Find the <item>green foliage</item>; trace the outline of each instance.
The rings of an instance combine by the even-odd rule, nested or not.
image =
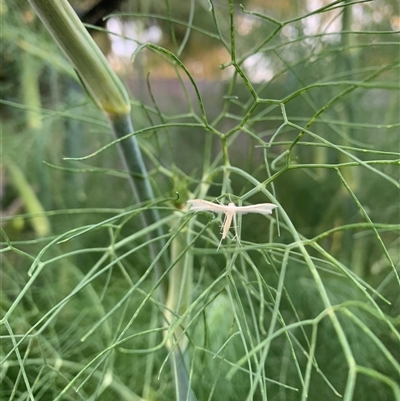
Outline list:
[[[6,85],[1,89],[2,137],[2,185],[3,233],[1,256],[1,374],[0,399],[59,400],[172,400],[176,391],[170,360],[181,351],[188,357],[188,382],[198,400],[336,400],[391,401],[400,396],[399,199],[399,60],[394,2],[374,1],[264,2],[248,0],[242,7],[232,1],[169,2],[126,2],[122,20],[141,23],[142,30],[157,28],[163,33],[159,43],[139,43],[133,63],[136,76],[127,80],[132,94],[132,118],[136,131],[115,141],[106,120],[65,74],[69,67],[37,22],[29,22],[29,11],[22,2],[10,3],[1,38],[9,64],[20,66],[14,76],[5,68]],[[220,217],[209,214],[190,214],[184,202],[192,197],[227,203],[229,199],[246,204],[273,202],[280,206],[271,217],[247,215],[238,221],[241,245],[229,235],[218,250]],[[140,143],[156,198],[139,204],[128,184],[129,172],[122,163],[117,149],[134,134]],[[22,201],[5,157],[12,158],[36,195],[52,232],[41,239],[33,230],[34,215]],[[166,245],[152,258],[149,249],[163,227]],[[143,226],[140,217],[150,209],[162,215],[156,224]],[[179,288],[167,311],[163,293],[169,288]],[[41,105],[31,105],[25,92],[40,93]],[[20,80],[31,64],[36,79]],[[167,261],[161,276],[154,274],[158,263]],[[40,126],[29,125],[33,111]],[[42,50],[51,48],[47,60]]]

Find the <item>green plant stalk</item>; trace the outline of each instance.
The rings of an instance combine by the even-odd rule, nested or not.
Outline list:
[[[130,104],[128,95],[124,87],[116,74],[111,68],[106,58],[96,44],[70,5],[67,0],[28,0],[31,5],[46,27],[63,51],[72,64],[80,78],[86,90],[98,106],[111,118],[116,115],[122,115],[129,114],[130,110]]]
[[[169,274],[168,294],[166,302],[166,309],[164,314],[167,328],[173,326],[175,321],[185,314],[191,303],[191,299],[193,275],[193,256],[191,252],[187,252],[187,244],[190,240],[186,229],[176,235],[171,245],[171,262],[179,259]],[[186,335],[182,336],[185,325],[185,321],[180,321],[179,326],[167,333],[168,337],[167,346],[170,349],[175,346],[180,349],[180,352],[185,352],[188,343]]]
[[[166,328],[172,328],[164,333],[168,338],[166,343],[167,349],[172,350],[170,358],[172,372],[174,376],[176,385],[176,400],[185,400],[194,401],[195,397],[190,387],[190,382],[188,373],[189,367],[189,359],[187,351],[188,341],[187,337],[184,333],[189,318],[188,314],[182,321],[181,316],[185,315],[191,304],[192,298],[193,268],[193,254],[188,249],[188,245],[191,241],[191,234],[192,230],[184,229],[179,232],[174,239],[171,245],[171,262],[177,261],[169,274],[169,280],[168,293],[166,301],[166,306],[164,314]],[[182,216],[177,213],[177,221]]]
[[[186,229],[176,235],[171,245],[171,262],[179,259],[171,271],[169,277],[169,283],[168,294],[166,302],[166,309],[164,314],[167,327],[174,326],[174,321],[185,314],[191,303],[191,298],[193,274],[193,257],[192,253],[187,251],[188,233]],[[180,349],[180,352],[185,352],[188,343],[187,338],[183,333],[184,321],[172,331],[167,333],[168,337],[167,346],[170,350],[174,346]]]
[[[121,138],[134,132],[130,116],[130,104],[128,94],[118,77],[109,65],[107,60],[85,28],[70,5],[66,0],[60,0],[55,2],[51,0],[28,0],[55,40],[62,49],[74,67],[88,93],[109,119],[116,137]],[[120,143],[120,148],[126,167],[134,175],[130,182],[135,197],[138,202],[150,200],[154,200],[154,194],[149,181],[146,169],[137,140],[133,135]],[[144,224],[152,223],[159,220],[159,213],[155,210],[149,210],[142,217]],[[156,234],[162,236],[161,227]],[[154,247],[151,252],[153,257],[156,251]],[[160,270],[157,276],[161,277]]]
[[[188,247],[192,240],[193,227],[195,220],[194,216],[188,224],[188,228],[181,231],[176,235],[171,244],[171,262],[177,261],[173,267],[169,274],[169,281],[168,292],[166,300],[166,308],[164,314],[166,327],[174,327],[177,320],[186,313],[190,306],[192,301],[193,275],[193,253]],[[173,348],[170,358],[171,367],[175,382],[176,388],[176,401],[195,401],[196,397],[190,386],[189,370],[188,339],[184,331],[189,320],[190,316],[188,314],[185,319],[179,321],[179,325],[174,329],[166,331],[165,335],[169,337],[166,342],[166,347],[170,350]],[[208,173],[208,166],[207,162],[210,158],[211,140],[211,135],[208,135],[205,147],[205,161],[203,177],[198,195],[201,199],[205,197],[210,187]],[[176,221],[180,221],[181,215],[176,212]]]
[[[133,179],[131,175],[129,182],[135,198],[139,201],[150,201],[155,199],[154,193],[149,180],[146,167],[144,163],[138,142],[135,136],[130,136],[119,143],[119,150],[126,169],[134,175]],[[130,116],[128,115],[120,115],[110,120],[114,134],[118,138],[122,138],[134,132]],[[152,208],[141,213],[142,225],[147,226],[160,220],[160,216],[157,209]],[[154,259],[156,254],[164,246],[164,242],[161,238],[157,243],[150,244],[151,258]],[[156,271],[156,281],[160,278],[162,274],[161,266],[157,266]],[[162,228],[158,227],[156,231],[156,236],[162,237],[164,233]],[[161,303],[165,298],[165,289],[163,286],[160,290]],[[162,260],[165,267],[168,263],[165,253]]]

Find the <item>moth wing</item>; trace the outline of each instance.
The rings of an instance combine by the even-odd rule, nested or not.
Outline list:
[[[238,213],[242,214],[251,213],[256,213],[265,214],[263,215],[271,214],[273,210],[277,207],[277,205],[269,203],[261,203],[263,204],[258,204],[247,206],[239,206],[235,208],[235,212]]]
[[[219,213],[224,212],[227,210],[227,206],[222,205],[200,199],[195,199],[191,200],[186,201],[191,207],[190,211],[207,211]]]

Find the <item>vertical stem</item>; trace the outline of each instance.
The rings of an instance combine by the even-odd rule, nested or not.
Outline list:
[[[166,345],[168,349],[174,348],[170,359],[172,371],[175,380],[176,394],[176,400],[179,401],[187,400],[194,401],[195,397],[190,386],[190,381],[188,373],[189,369],[189,358],[187,350],[188,341],[186,335],[182,335],[185,324],[188,320],[189,316],[175,328],[177,319],[184,315],[191,304],[193,273],[193,255],[188,249],[188,245],[191,240],[191,230],[185,229],[178,233],[171,244],[171,262],[177,261],[170,273],[169,278],[168,296],[167,297],[165,313],[164,312],[166,326],[173,329],[166,332],[168,338]]]
[[[138,202],[155,200],[155,198],[139,146],[136,136],[132,136],[119,143],[119,150],[123,161],[127,170],[135,176],[130,176],[129,181],[134,197]],[[131,120],[130,115],[120,115],[110,119],[114,134],[119,139],[134,132]],[[160,216],[157,209],[151,208],[141,213],[142,225],[147,226],[160,220]],[[158,227],[154,236],[160,237],[159,241],[150,244],[150,256],[153,260],[160,251],[165,244],[165,242],[161,237],[164,233],[162,228]],[[163,268],[157,263],[156,272],[156,281],[161,277]],[[167,255],[165,254],[161,258],[164,269],[168,264]],[[161,303],[165,298],[165,285],[160,291]]]

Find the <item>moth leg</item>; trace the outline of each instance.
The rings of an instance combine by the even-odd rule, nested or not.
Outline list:
[[[221,235],[221,239],[217,248],[217,252],[218,251],[221,245],[224,238],[225,238],[223,234],[225,224],[227,219],[227,215],[225,213],[224,215],[224,219],[222,224],[220,228]]]
[[[236,238],[238,243],[239,243],[240,246],[242,246],[240,241],[240,237],[237,230],[238,226],[237,225],[236,214],[234,214],[233,217],[233,223],[235,235],[233,239],[235,239]]]
[[[224,215],[224,219],[222,225],[221,224],[220,228],[221,231],[219,232],[223,233],[223,229],[225,225],[227,219],[227,215],[225,213]]]

